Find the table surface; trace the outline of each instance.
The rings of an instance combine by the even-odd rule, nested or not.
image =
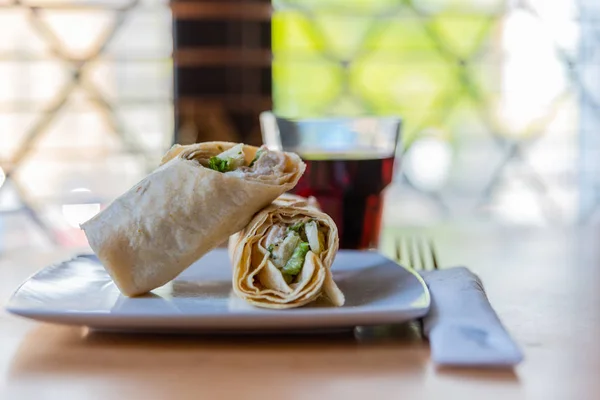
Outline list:
[[[562,230],[490,228],[474,228],[443,228],[429,231],[437,244],[440,261],[445,266],[460,264],[467,265],[481,276],[491,301],[507,328],[524,350],[526,360],[513,370],[438,369],[430,362],[428,343],[421,340],[414,324],[386,327],[358,328],[351,332],[325,335],[240,337],[224,336],[131,335],[88,332],[85,328],[36,323],[0,312],[0,399],[136,399],[257,398],[288,397],[313,399],[364,398],[457,399],[461,398],[510,399],[600,399],[600,250],[600,228]],[[0,254],[0,301],[3,305],[19,283],[40,268],[70,256],[66,251],[34,251]]]

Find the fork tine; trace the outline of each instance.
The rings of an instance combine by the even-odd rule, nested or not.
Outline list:
[[[409,267],[412,269],[416,269],[417,267],[414,256],[415,256],[414,247],[414,238],[410,235],[406,240],[406,244],[408,257]]]
[[[402,236],[399,236],[396,241],[395,246],[395,252],[396,260],[399,262],[403,261],[402,260],[402,249],[401,251],[402,243]]]
[[[432,260],[433,264],[433,269],[435,270],[439,269],[439,266],[435,249],[432,239],[430,238],[428,241]]]
[[[416,245],[418,253],[420,259],[421,269],[423,270],[427,270],[426,260],[425,255],[424,247],[426,248],[427,245],[423,239],[416,239]]]
[[[429,267],[435,270],[439,269],[439,264],[436,251],[432,239],[418,236],[401,236],[396,239],[395,248],[395,253],[396,259],[399,263],[403,263],[405,266],[414,270],[427,270]],[[427,261],[429,257],[432,261]]]

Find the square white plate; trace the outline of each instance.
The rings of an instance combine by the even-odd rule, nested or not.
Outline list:
[[[80,256],[56,265],[48,266],[23,283],[13,295],[6,308],[9,312],[25,317],[48,322],[87,326],[94,329],[129,331],[254,331],[335,328],[403,322],[423,316],[428,312],[430,299],[426,285],[418,275],[375,252],[339,251],[332,269],[335,281],[346,296],[346,304],[342,307],[331,307],[323,301],[304,307],[287,310],[270,310],[256,308],[237,298],[232,292],[230,263],[225,249],[217,249],[203,257],[170,283],[142,297],[130,298],[122,296],[96,257],[92,255]]]

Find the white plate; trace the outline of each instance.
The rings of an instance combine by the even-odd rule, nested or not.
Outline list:
[[[225,249],[219,249],[211,252],[191,266],[172,282],[142,297],[130,298],[121,295],[95,256],[88,255],[45,268],[30,278],[14,293],[7,306],[8,312],[37,320],[64,324],[88,326],[93,329],[131,331],[254,331],[334,328],[402,322],[420,317],[427,313],[430,301],[428,290],[418,275],[375,252],[339,251],[332,269],[334,278],[346,297],[346,304],[342,307],[331,307],[323,302],[292,310],[269,310],[252,307],[233,294],[231,284],[231,267]]]

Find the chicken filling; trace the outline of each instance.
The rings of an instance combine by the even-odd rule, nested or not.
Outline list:
[[[265,243],[265,247],[269,253],[269,259],[281,272],[285,280],[288,284],[294,282],[295,277],[301,272],[307,253],[311,250],[315,255],[319,255],[325,248],[325,237],[324,230],[316,220],[307,217],[300,221],[293,224],[285,224],[281,223],[274,225],[269,229]]]
[[[264,145],[257,151],[253,160],[248,163],[245,156],[243,144],[239,144],[209,159],[206,167],[222,173],[240,173],[246,175],[267,175],[273,172],[275,168],[282,165],[282,156],[280,153],[269,151]]]

